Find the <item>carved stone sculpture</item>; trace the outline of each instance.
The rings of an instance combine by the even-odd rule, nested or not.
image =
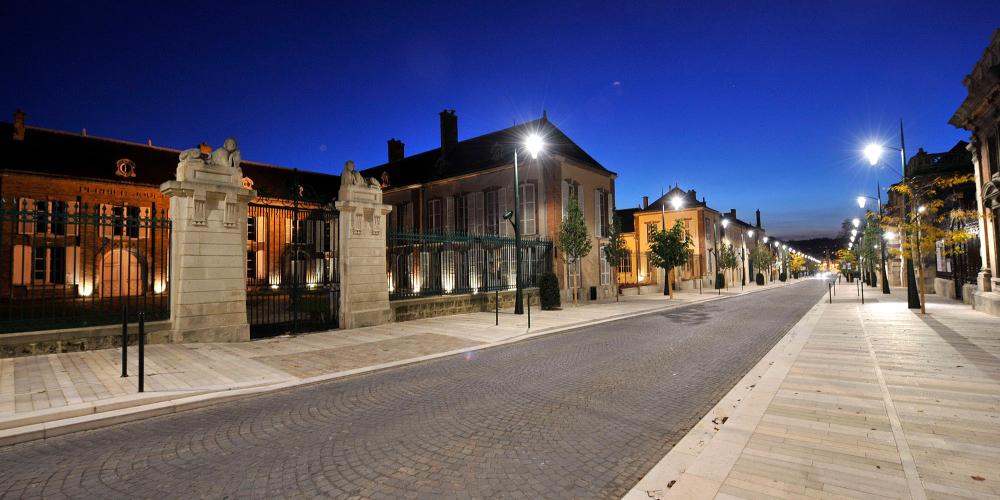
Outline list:
[[[378,180],[374,177],[366,179],[362,176],[360,172],[356,171],[355,165],[352,160],[348,160],[345,165],[341,175],[341,186],[362,186],[374,189],[381,189],[381,186]]]

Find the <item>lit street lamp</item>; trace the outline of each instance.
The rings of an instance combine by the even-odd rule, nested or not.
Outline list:
[[[900,148],[898,149],[873,143],[869,144],[864,148],[863,153],[870,164],[873,167],[879,164],[885,148],[887,148],[899,151],[902,168],[902,172],[897,172],[905,183],[906,179],[906,162],[905,145],[902,120],[900,123]],[[917,309],[921,308],[920,298],[919,298],[916,287],[916,279],[913,264],[913,259],[904,257],[907,276],[907,286],[908,308],[913,309]],[[904,193],[903,206],[903,218],[905,219],[909,208],[908,202]],[[883,285],[883,293],[888,293],[886,290],[886,285]],[[879,205],[881,210],[880,191],[879,193]],[[883,264],[883,273],[885,272]]]
[[[521,243],[520,212],[520,190],[518,156],[519,146],[514,146],[514,187],[515,199],[512,224],[515,232],[515,246],[516,260],[515,279],[516,283],[515,308],[514,314],[524,314],[523,299],[522,266]],[[541,137],[533,133],[526,137],[523,146],[526,149],[533,159],[537,159],[539,153],[544,147],[544,143]]]

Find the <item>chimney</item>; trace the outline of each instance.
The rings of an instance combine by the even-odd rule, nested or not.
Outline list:
[[[452,149],[458,143],[457,117],[454,110],[446,110],[440,111],[440,122],[441,144],[442,154]]]
[[[688,191],[690,198],[695,200],[696,201],[697,201],[696,190],[692,189]]]
[[[388,147],[388,161],[393,162],[404,159],[404,143],[394,138],[392,138],[387,141]]]
[[[14,112],[13,129],[13,133],[12,138],[16,141],[23,141],[25,133],[25,114],[22,110],[18,109]]]
[[[648,208],[648,196],[643,196],[642,208],[644,209],[644,210]]]
[[[729,215],[735,222],[736,218],[736,209],[731,209],[729,213]]]
[[[761,227],[761,213],[759,209],[757,209],[756,212],[756,226],[759,230]]]
[[[87,129],[85,128],[83,128],[81,134],[82,136],[86,137],[87,135]]]

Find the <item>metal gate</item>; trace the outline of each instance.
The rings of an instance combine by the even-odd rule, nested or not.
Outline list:
[[[252,338],[337,328],[339,311],[338,238],[339,226],[337,212],[328,207],[302,207],[295,203],[290,206],[251,204],[249,206],[247,240],[247,312]]]

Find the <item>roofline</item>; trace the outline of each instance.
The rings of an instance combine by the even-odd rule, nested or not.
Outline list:
[[[122,179],[123,180],[115,180],[82,176],[57,174],[44,172],[29,171],[7,168],[0,168],[0,174],[12,173],[16,174],[74,180],[85,180],[93,182],[99,182],[119,185],[124,184],[142,187],[147,187],[158,188],[160,184],[150,184]]]
[[[76,133],[67,131],[35,126],[26,125],[25,129],[45,132],[85,139],[97,140],[139,147],[166,152],[170,152],[178,154],[183,150],[167,147],[135,142],[126,140]],[[296,167],[288,167],[270,164],[262,162],[241,159],[241,164],[248,164],[252,165],[291,171],[298,171],[335,177],[339,177],[339,175],[300,169]],[[6,125],[14,126],[9,122],[0,122]]]

